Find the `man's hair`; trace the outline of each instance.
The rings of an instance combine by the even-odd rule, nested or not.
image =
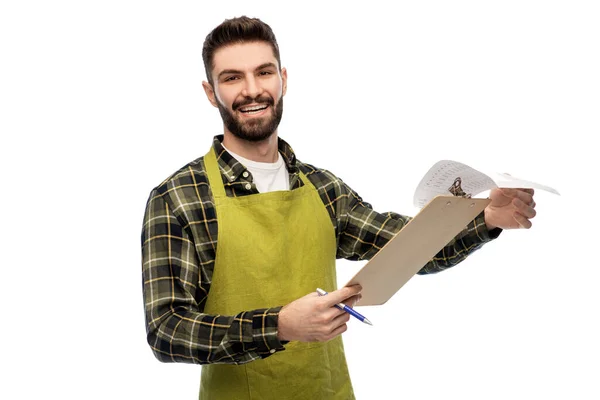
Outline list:
[[[271,47],[279,67],[281,67],[279,48],[274,34],[270,26],[258,19],[244,16],[226,20],[211,31],[207,36],[204,42],[202,54],[205,70],[209,84],[213,84],[211,71],[214,67],[214,55],[217,50],[223,47],[233,44],[238,44],[250,42],[267,42]]]

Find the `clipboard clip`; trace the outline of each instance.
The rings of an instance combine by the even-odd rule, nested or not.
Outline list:
[[[469,193],[464,192],[464,191],[461,186],[463,180],[459,177],[457,177],[454,181],[450,188],[448,188],[448,191],[453,195],[459,197],[467,198],[471,198],[471,194]]]

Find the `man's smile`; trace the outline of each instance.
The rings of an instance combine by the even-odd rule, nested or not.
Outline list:
[[[264,114],[269,107],[269,104],[253,104],[255,105],[250,105],[237,108],[239,109],[237,110],[245,116],[260,116]]]

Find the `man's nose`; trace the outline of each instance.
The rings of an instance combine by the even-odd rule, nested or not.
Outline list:
[[[255,98],[259,96],[261,94],[262,90],[260,87],[259,83],[254,76],[250,76],[252,77],[247,77],[245,80],[245,85],[243,89],[242,94],[246,97]]]

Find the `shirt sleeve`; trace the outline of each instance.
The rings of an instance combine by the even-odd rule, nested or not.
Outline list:
[[[281,307],[245,311],[233,316],[209,315],[202,312],[208,289],[199,286],[201,269],[193,240],[160,194],[155,189],[151,194],[146,207],[142,232],[142,271],[147,340],[156,358],[163,362],[243,364],[261,358],[265,358],[278,351],[285,349],[277,337],[278,316]]]
[[[364,202],[359,195],[346,185],[342,183],[342,191],[345,195],[339,197],[343,200],[338,206],[338,232],[339,232],[337,257],[352,260],[369,260],[398,232],[412,219],[394,212],[379,213],[374,211],[369,203]],[[462,231],[433,257],[417,274],[429,274],[438,272],[451,267],[459,263],[486,243],[498,237],[502,229],[487,230],[482,212]]]

